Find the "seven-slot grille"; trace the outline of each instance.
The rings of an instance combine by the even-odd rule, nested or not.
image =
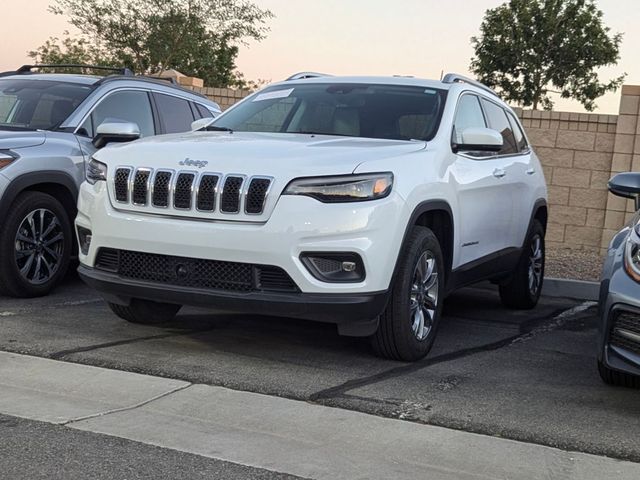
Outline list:
[[[230,174],[225,177],[215,173],[201,173],[190,171],[153,170],[148,168],[117,167],[113,179],[113,191],[117,202],[123,204],[132,204],[136,206],[150,206],[160,208],[172,208],[185,211],[214,212],[218,211],[224,214],[236,214],[242,212],[249,215],[259,215],[263,213],[273,178],[261,176],[248,177],[241,175]]]
[[[151,282],[171,286],[189,287],[201,289],[243,292],[265,291],[298,292],[298,287],[284,270],[275,266],[261,265],[173,256],[107,248],[101,248],[96,257],[95,268],[117,274],[123,278]]]

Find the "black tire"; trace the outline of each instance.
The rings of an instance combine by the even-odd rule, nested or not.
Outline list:
[[[528,235],[527,239],[517,266],[511,277],[507,281],[500,284],[499,289],[500,297],[503,305],[509,308],[524,310],[531,309],[535,307],[539,299],[542,289],[544,277],[545,255],[545,243],[544,239],[545,233],[543,226],[538,220],[534,220],[532,227]],[[537,244],[540,254],[539,260],[535,252]],[[530,277],[530,271],[534,278],[534,284],[532,285]]]
[[[132,299],[130,305],[126,306],[112,303],[108,303],[111,310],[119,317],[129,322],[137,324],[152,325],[165,323],[173,320],[180,309],[182,305],[155,302],[138,299]]]
[[[397,275],[392,290],[388,305],[380,317],[378,329],[371,339],[372,348],[378,356],[390,359],[404,361],[415,361],[427,356],[435,339],[440,320],[444,295],[444,286],[445,274],[443,257],[439,241],[430,229],[423,227],[414,227],[400,252]],[[434,261],[435,281],[428,284],[436,287],[434,295],[412,295],[417,284],[415,275],[419,275],[417,263],[425,258]],[[429,329],[425,337],[420,339],[417,331],[425,331],[419,327],[414,331],[416,317],[413,312],[420,310],[426,326],[427,315],[422,303],[426,297],[430,306],[436,307],[428,310],[433,312]],[[435,297],[435,306],[432,302]],[[412,301],[413,296],[417,299]]]
[[[606,366],[599,360],[598,363],[598,369],[601,379],[606,383],[610,385],[629,388],[633,388],[637,389],[640,388],[640,377],[634,376],[626,373],[611,369]]]
[[[0,294],[16,297],[30,298],[47,295],[63,279],[68,269],[73,243],[73,232],[68,214],[60,202],[52,196],[41,192],[29,191],[20,194],[9,208],[9,212],[0,229]],[[37,233],[45,234],[44,239]],[[31,222],[27,219],[32,213]],[[52,225],[52,231],[47,229]]]

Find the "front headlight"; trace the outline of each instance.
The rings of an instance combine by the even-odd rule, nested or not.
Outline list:
[[[92,158],[87,165],[86,170],[86,178],[87,182],[93,185],[98,181],[106,181],[107,169],[107,165]]]
[[[624,263],[626,272],[636,281],[640,283],[640,223],[634,226],[627,239],[625,244]]]
[[[8,150],[0,150],[0,169],[1,169],[7,166],[18,158],[18,155]]]
[[[301,195],[311,197],[325,203],[357,202],[380,199],[390,195],[393,183],[393,174],[389,172],[378,173],[322,177],[299,178],[291,181],[284,191],[283,195]]]

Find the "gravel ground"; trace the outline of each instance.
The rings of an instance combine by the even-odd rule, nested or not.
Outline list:
[[[603,262],[603,256],[596,252],[570,249],[548,248],[546,254],[545,276],[550,277],[571,279],[593,281],[598,281],[599,279]]]

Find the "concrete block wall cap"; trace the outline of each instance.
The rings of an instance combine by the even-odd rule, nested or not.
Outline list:
[[[600,284],[599,282],[556,278],[547,276],[544,280],[542,295],[550,297],[560,297],[594,301],[598,301]]]

